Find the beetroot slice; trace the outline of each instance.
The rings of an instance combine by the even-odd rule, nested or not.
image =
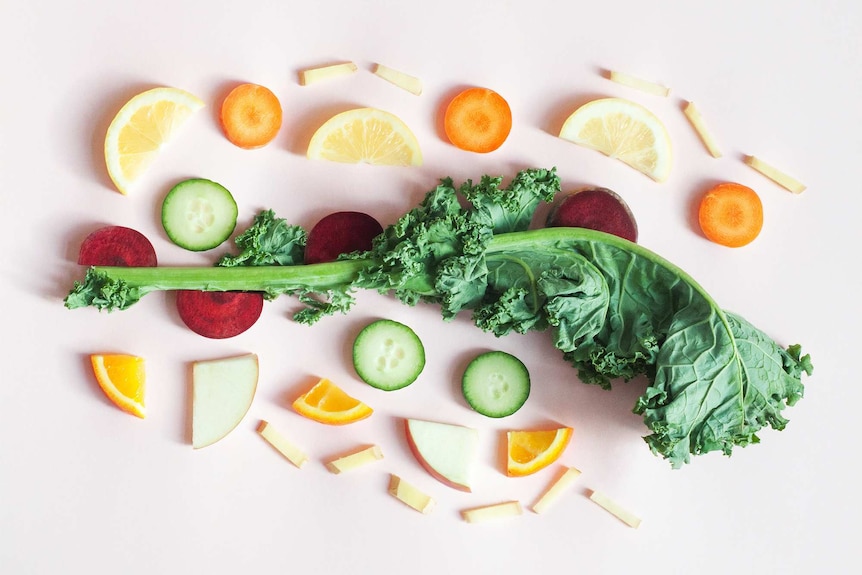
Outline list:
[[[141,233],[131,228],[111,225],[100,228],[87,235],[81,245],[77,264],[91,266],[151,267],[157,266],[157,259],[155,251],[149,240]]]
[[[374,218],[366,213],[351,211],[342,211],[332,213],[319,220],[309,232],[305,249],[304,261],[309,264],[335,261],[340,254],[356,251],[366,251],[371,249],[373,238],[382,233],[383,229],[380,223]]]
[[[549,215],[546,223],[547,227],[575,227],[586,228],[612,234],[632,242],[637,242],[638,230],[634,216],[625,201],[616,193],[606,188],[586,188],[569,193],[563,197]]]
[[[211,339],[223,339],[236,336],[249,329],[261,316],[264,298],[261,292],[237,292],[181,290],[176,293],[176,303],[179,316],[189,329],[198,334]]]

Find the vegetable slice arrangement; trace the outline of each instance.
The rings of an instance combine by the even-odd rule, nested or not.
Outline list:
[[[519,172],[505,188],[501,178],[484,176],[477,184],[469,181],[457,187],[448,177],[427,193],[423,201],[377,237],[371,250],[350,254],[334,262],[303,266],[302,251],[307,233],[266,211],[259,213],[252,227],[235,239],[241,253],[224,257],[215,268],[90,267],[83,282],[77,282],[64,301],[68,308],[126,309],[151,291],[184,289],[260,291],[269,299],[283,294],[296,295],[305,306],[294,318],[309,325],[328,315],[350,310],[358,288],[393,294],[408,306],[423,302],[439,305],[446,320],[468,310],[477,326],[498,336],[549,329],[554,344],[578,371],[581,381],[610,388],[613,380],[646,376],[649,385],[634,407],[652,433],[645,438],[651,450],[679,468],[693,456],[715,450],[729,455],[734,447],[758,442],[757,432],[767,426],[782,430],[787,422],[781,411],[803,397],[802,373],[812,373],[811,359],[796,345],[785,349],[739,316],[725,311],[689,275],[646,248],[607,233],[579,228],[529,229],[537,205],[551,201],[561,186],[554,169],[530,169]]]

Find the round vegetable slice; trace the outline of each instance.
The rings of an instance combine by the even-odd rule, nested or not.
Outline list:
[[[353,361],[356,372],[361,379],[373,387],[386,391],[392,391],[406,387],[415,381],[424,368],[425,362],[425,352],[423,344],[415,332],[408,326],[397,321],[383,319],[372,322],[360,331],[353,344]]]
[[[480,153],[488,153],[500,147],[508,137],[512,126],[512,117],[511,110],[506,100],[496,92],[487,88],[473,87],[460,92],[448,105],[444,115],[444,130],[451,143],[460,149]]]
[[[165,198],[162,205],[162,224],[170,240],[179,246],[191,251],[205,251],[216,247],[229,238],[236,226],[238,211],[236,202],[230,192],[223,186],[210,180],[199,178],[193,178],[181,182],[172,188]]]
[[[157,257],[154,248],[149,240],[141,233],[129,227],[112,225],[100,228],[90,233],[83,241],[79,251],[78,264],[90,266],[154,267],[157,265]]]
[[[282,110],[279,100],[272,91],[261,85],[246,83],[235,87],[225,99],[221,107],[219,119],[225,135],[230,142],[243,149],[251,149],[263,147],[275,138],[282,126]]]
[[[705,236],[710,240],[718,244],[729,247],[739,247],[749,244],[759,235],[763,224],[763,209],[761,199],[755,191],[741,184],[726,182],[717,185],[708,190],[700,202],[698,216],[700,226]]]
[[[575,227],[586,228],[612,234],[633,242],[637,241],[638,230],[637,224],[631,211],[623,199],[616,193],[606,188],[596,187],[589,187],[571,192],[560,199],[547,218],[547,227]]]
[[[241,334],[254,325],[261,315],[264,300],[261,292],[242,292],[179,290],[176,295],[176,306],[181,319],[189,329],[198,334],[211,339],[225,339]]]
[[[530,375],[525,365],[517,357],[502,351],[490,351],[477,356],[469,363],[462,377],[462,392],[465,399],[472,409],[483,415],[494,418],[506,417],[513,414],[523,406],[530,394]]]
[[[366,251],[372,249],[372,239],[384,231],[381,224],[373,217],[365,213],[353,211],[342,211],[329,214],[317,222],[308,233],[304,256],[305,263],[318,263],[334,261],[342,254],[357,251]]]

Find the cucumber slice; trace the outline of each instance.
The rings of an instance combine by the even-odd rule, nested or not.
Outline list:
[[[229,238],[236,226],[238,211],[236,202],[230,192],[218,183],[206,179],[194,178],[180,182],[172,188],[165,198],[162,205],[162,224],[170,240],[178,246],[191,251],[205,251],[216,247]]]
[[[355,339],[353,347],[353,361],[355,370],[360,378],[373,387],[386,391],[391,391],[403,388],[414,382],[424,368],[425,362],[424,346],[414,331],[404,324],[390,320],[377,320],[363,328]]]
[[[513,414],[521,408],[530,394],[530,375],[525,365],[513,355],[500,351],[491,351],[479,355],[469,363],[462,377],[462,392],[465,399],[473,410],[488,417],[499,418]]]

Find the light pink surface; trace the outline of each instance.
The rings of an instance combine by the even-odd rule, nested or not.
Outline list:
[[[0,398],[0,569],[4,574],[105,573],[670,573],[841,573],[857,548],[850,535],[858,516],[858,411],[859,239],[862,74],[859,65],[862,8],[849,0],[790,5],[784,2],[600,2],[443,0],[435,2],[115,2],[9,3],[0,16],[0,52],[4,53],[0,98],[0,215],[4,239],[0,280],[5,329]],[[75,263],[81,238],[103,223],[131,226],[150,236],[163,264],[210,264],[217,251],[194,255],[169,244],[156,216],[160,200],[173,183],[192,175],[214,179],[234,191],[244,226],[263,207],[306,227],[333,210],[363,210],[390,224],[445,175],[460,181],[487,173],[509,177],[524,166],[557,167],[566,189],[593,183],[620,192],[637,216],[641,243],[693,274],[724,308],[740,313],[784,345],[800,342],[817,366],[785,432],[763,431],[761,445],[701,458],[678,472],[651,454],[641,439],[646,428],[630,411],[644,383],[632,382],[609,393],[580,384],[543,333],[497,339],[474,328],[466,317],[444,324],[436,307],[405,307],[392,298],[365,292],[352,313],[306,328],[289,320],[295,301],[270,302],[255,328],[233,340],[209,341],[184,329],[166,294],[154,294],[124,313],[64,310],[61,300],[81,271]],[[101,153],[106,126],[124,100],[157,84],[189,89],[207,102],[129,197],[112,190]],[[554,137],[564,118],[580,103],[597,96],[624,96],[647,105],[665,122],[673,138],[675,166],[669,181],[659,185],[622,164]],[[487,525],[465,524],[460,509],[518,498],[528,509],[556,472],[511,480],[500,472],[497,444],[502,430],[554,421],[575,427],[575,438],[559,462],[584,471],[575,489],[551,511]],[[303,152],[313,129],[331,114],[355,106],[377,106],[401,116],[421,141],[426,164],[414,170],[308,161]],[[245,352],[260,354],[262,382],[248,418],[222,443],[193,452],[189,435],[189,362]],[[398,392],[380,393],[357,380],[348,357],[352,337],[369,319],[387,317],[412,325],[427,346],[428,364],[418,383]],[[409,454],[398,419],[403,417],[431,418],[477,427],[482,438],[478,488],[471,494],[454,491],[431,478]],[[456,389],[459,372],[472,354],[489,347],[514,352],[530,367],[535,384],[532,398],[516,416],[496,422],[469,411]],[[482,156],[456,150],[441,137],[440,108],[455,90],[468,85],[490,86],[509,100],[515,118],[511,137],[497,152]],[[708,184],[722,180],[741,181],[760,192],[767,219],[760,239],[737,251],[704,240],[692,218],[692,204]],[[229,87],[242,80],[264,84],[280,96],[285,124],[275,143],[247,152],[230,145],[218,129],[215,110]],[[116,409],[97,388],[87,363],[88,353],[135,353],[147,358],[149,416],[143,422]],[[377,410],[372,418],[349,427],[327,428],[296,415],[288,405],[312,378],[327,376]],[[381,445],[386,459],[353,475],[331,475],[321,460],[367,442]],[[312,460],[302,471],[285,462],[254,431],[264,418],[306,450]],[[423,517],[385,493],[391,471],[436,497],[437,510]],[[741,164],[742,154],[757,154],[807,183],[809,190],[796,197]],[[709,156],[680,111],[683,100],[696,101],[725,153],[719,160]],[[302,68],[348,59],[360,66],[356,75],[302,88],[296,74]],[[611,67],[671,86],[666,99],[610,83],[600,72]],[[635,531],[588,501],[586,489],[601,490],[644,519]],[[418,98],[372,75],[376,62],[419,76],[426,89]]]

